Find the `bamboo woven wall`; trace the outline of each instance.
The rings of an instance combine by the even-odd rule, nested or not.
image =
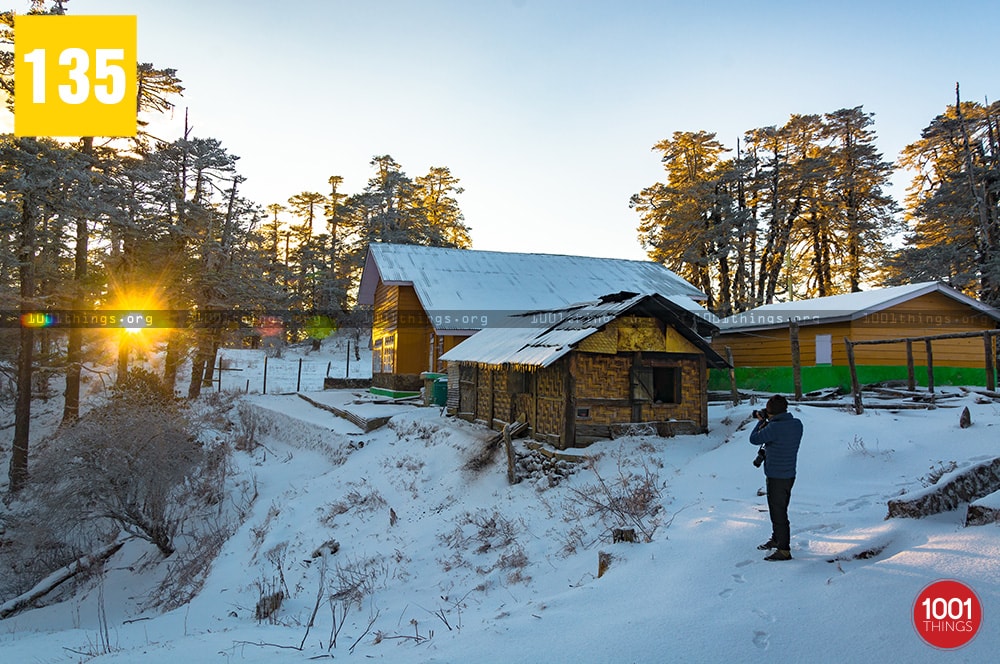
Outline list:
[[[578,353],[576,357],[576,408],[589,408],[590,414],[589,418],[577,420],[591,424],[609,425],[631,422],[633,405],[630,399],[632,354],[605,355]],[[641,411],[640,421],[690,420],[702,427],[707,427],[707,397],[702,357],[696,356],[674,356],[667,364],[675,366],[680,370],[680,403],[670,404],[644,403],[640,405]]]
[[[704,355],[681,335],[661,321],[647,317],[629,316],[615,320],[583,341],[578,349],[548,367],[533,371],[461,362],[460,411],[463,417],[480,421],[497,430],[524,413],[533,438],[561,447],[575,444],[577,425],[592,431],[597,427],[610,432],[609,426],[636,422],[690,421],[700,430],[707,430],[707,374]],[[677,389],[680,397],[677,403],[632,403],[632,369],[636,363],[678,370]],[[586,409],[590,416],[579,418],[580,409]]]

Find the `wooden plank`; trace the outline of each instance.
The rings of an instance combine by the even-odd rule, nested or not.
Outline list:
[[[933,365],[932,342],[932,338],[927,338],[925,341],[926,360],[928,379],[928,390],[932,395],[934,392],[934,380]]]
[[[907,378],[907,386],[910,391],[915,390],[915,376],[912,341],[907,339],[906,344]]]
[[[864,411],[864,407],[862,401],[861,391],[858,379],[852,342],[846,336],[844,339],[849,365],[855,414],[861,415]]]
[[[732,348],[728,345],[725,348],[725,356],[730,366],[729,371],[730,388],[731,400],[734,405],[739,405],[740,401],[739,392],[737,386],[735,372],[735,364],[733,358]]]
[[[993,349],[992,337],[988,332],[984,332],[983,336],[985,356],[986,386],[988,391],[996,390],[995,353]]]
[[[575,367],[576,353],[570,355],[565,366],[564,381],[565,379],[564,393],[565,397],[564,420],[564,440],[563,449],[574,446],[576,439],[576,422],[575,379],[573,375]]]
[[[298,392],[297,396],[314,406],[320,409],[325,410],[345,419],[364,431],[366,433],[383,426],[391,419],[391,416],[382,416],[374,418],[364,418],[352,412],[329,405],[318,402]]]
[[[801,399],[802,395],[802,384],[800,354],[799,331],[799,323],[792,321],[789,325],[790,346],[793,377],[794,394],[796,399]]]
[[[995,335],[1000,334],[1000,331],[989,330],[981,331],[958,333],[948,333],[944,334],[894,338],[890,339],[885,339],[863,340],[851,341],[855,345],[877,345],[899,343],[909,340],[914,341],[933,341],[949,339],[969,339],[983,336],[984,335]]]

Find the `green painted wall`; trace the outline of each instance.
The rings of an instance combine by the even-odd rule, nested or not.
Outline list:
[[[735,371],[738,388],[756,391],[794,393],[792,367],[737,367]],[[851,387],[849,367],[826,365],[802,367],[801,372],[803,392],[838,386],[849,392]],[[934,385],[955,385],[986,386],[985,370],[974,368],[934,367]],[[907,381],[907,371],[905,366],[857,366],[859,383],[866,384],[894,380]],[[725,391],[730,390],[729,371],[712,369],[709,372],[709,389]],[[915,366],[916,384],[927,387],[927,370],[925,366]]]

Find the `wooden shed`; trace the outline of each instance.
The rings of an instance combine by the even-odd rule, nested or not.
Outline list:
[[[676,299],[654,294],[617,293],[594,302],[510,317],[502,325],[485,329],[448,352],[441,358],[448,362],[449,398],[459,416],[498,429],[524,415],[532,438],[562,448],[581,446],[628,431],[655,431],[662,435],[707,432],[707,367],[728,367],[706,340],[717,327]]]
[[[410,245],[372,244],[368,250],[358,294],[358,304],[372,307],[373,392],[398,397],[417,393],[422,385],[421,372],[444,372],[443,354],[472,335],[513,313],[563,307],[575,302],[592,300],[612,291],[653,292],[668,296],[682,296],[686,306],[707,313],[694,301],[706,299],[703,293],[663,266],[652,262],[573,256],[479,251]]]
[[[712,345],[723,357],[730,348],[739,387],[779,392],[793,392],[791,323],[797,323],[802,386],[805,391],[834,386],[851,389],[845,338],[856,342],[982,332],[998,328],[1000,312],[937,281],[764,306],[722,320]],[[984,341],[995,344],[989,336],[935,340],[932,349],[936,384],[982,385],[986,382]],[[854,346],[860,383],[907,379],[906,343]],[[911,344],[919,382],[925,385],[927,359],[924,343]],[[728,389],[728,375],[713,371],[709,384],[714,389]]]

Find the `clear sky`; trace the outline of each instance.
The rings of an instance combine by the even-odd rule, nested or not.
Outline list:
[[[360,192],[371,173],[370,158],[390,153],[412,178],[435,166],[448,166],[466,189],[459,199],[477,249],[645,258],[636,236],[638,215],[628,207],[629,196],[664,176],[653,144],[677,131],[711,130],[730,148],[747,129],[784,123],[792,113],[822,113],[859,105],[874,115],[881,150],[890,160],[954,99],[954,84],[961,81],[963,98],[980,100],[999,96],[1000,3],[995,0],[910,1],[765,1],[377,0],[69,0],[71,14],[137,14],[139,60],[177,69],[187,90],[174,117],[179,123],[187,106],[196,136],[218,138],[239,160],[246,195],[265,206],[306,190],[327,193],[329,175],[343,175],[347,193]],[[9,0],[3,5],[26,12],[28,0]]]

